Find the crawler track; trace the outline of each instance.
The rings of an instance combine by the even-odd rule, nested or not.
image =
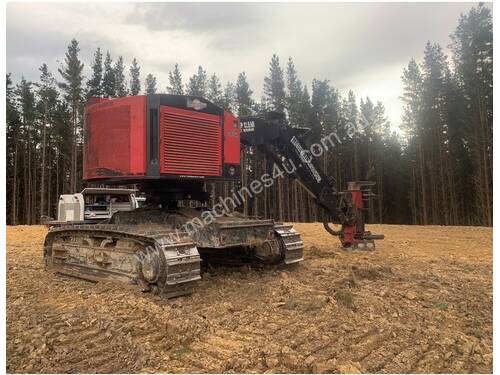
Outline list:
[[[203,260],[213,265],[236,266],[248,265],[249,264],[253,266],[289,264],[297,263],[304,260],[303,255],[304,245],[299,232],[295,230],[291,224],[276,223],[274,226],[274,239],[267,241],[269,248],[269,254],[263,257],[256,253],[244,248],[220,249],[212,249],[208,251],[201,251]]]
[[[286,225],[282,223],[277,223],[274,228],[284,255],[283,260],[284,264],[289,264],[296,263],[303,260],[303,253],[304,245],[300,233],[293,228],[293,225]]]
[[[138,287],[144,291],[151,291],[169,297],[174,297],[189,294],[192,290],[195,281],[200,279],[200,257],[195,243],[188,236],[176,237],[174,232],[163,229],[149,230],[137,225],[98,224],[100,225],[70,225],[52,228],[45,239],[44,250],[45,269],[91,281],[115,281]],[[289,264],[303,261],[303,242],[299,233],[290,225],[278,223],[274,226],[276,247],[281,254],[278,263]],[[216,252],[208,258],[213,263],[240,265],[248,263],[267,263],[253,256],[235,251],[228,251],[221,255]]]
[[[180,238],[174,237],[173,232],[162,230],[142,230],[137,226],[106,224],[98,225],[69,225],[51,229],[45,240],[44,247],[44,259],[46,269],[72,276],[93,281],[112,280],[139,287],[144,291],[151,291],[160,293],[170,297],[189,294],[195,281],[200,279],[200,258],[195,244],[186,236]]]

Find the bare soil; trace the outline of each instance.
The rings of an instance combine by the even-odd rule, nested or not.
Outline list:
[[[351,253],[341,250],[336,239],[327,234],[319,224],[297,224],[306,245],[304,262],[297,266],[260,269],[236,268],[217,268],[205,273],[194,295],[170,300],[105,283],[96,284],[43,272],[42,247],[46,229],[40,226],[7,227],[7,372],[101,373],[142,372],[270,372],[274,373],[345,372],[375,372],[404,373],[411,372],[492,373],[492,228],[422,226],[370,226],[371,230],[387,235],[374,252]]]

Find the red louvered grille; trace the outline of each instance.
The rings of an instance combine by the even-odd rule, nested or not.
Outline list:
[[[221,139],[221,126],[219,116],[162,106],[161,111],[160,125],[161,133],[160,138],[161,162],[160,169],[161,173],[170,174],[196,176],[220,176],[222,160]]]

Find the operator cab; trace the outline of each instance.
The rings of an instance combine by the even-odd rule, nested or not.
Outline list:
[[[139,207],[139,202],[135,195],[138,190],[132,189],[87,188],[85,188],[81,193],[61,195],[58,206],[58,217],[57,221],[46,223],[49,224],[79,223],[90,223],[97,222],[111,218],[113,214],[119,211],[131,211]]]

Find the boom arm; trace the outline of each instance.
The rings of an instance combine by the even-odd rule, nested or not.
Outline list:
[[[374,248],[374,239],[383,239],[383,235],[375,235],[365,230],[365,213],[368,209],[370,200],[374,197],[370,187],[375,183],[365,181],[349,182],[347,191],[336,191],[335,181],[318,167],[317,158],[327,149],[334,146],[331,138],[325,138],[310,150],[305,147],[303,141],[309,132],[308,128],[295,128],[288,125],[283,113],[273,112],[268,112],[262,117],[246,117],[240,118],[241,128],[241,141],[243,145],[256,147],[263,152],[301,184],[319,206],[326,211],[328,218],[323,223],[326,230],[333,235],[339,236],[343,246],[347,248]],[[328,224],[335,221],[341,224],[341,229],[337,231],[332,229]]]

